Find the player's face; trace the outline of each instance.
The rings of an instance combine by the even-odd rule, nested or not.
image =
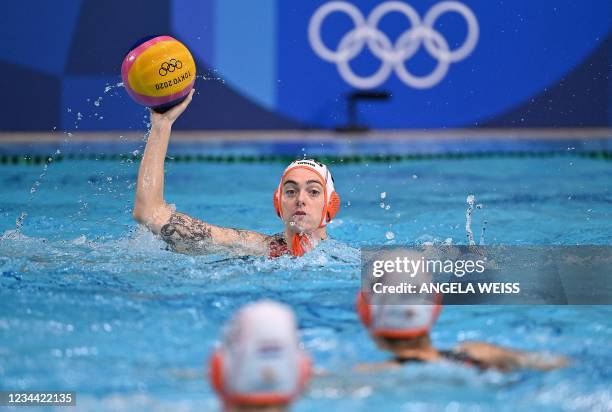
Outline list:
[[[310,232],[316,230],[319,226],[323,212],[325,201],[325,196],[323,183],[320,176],[315,172],[311,170],[303,168],[295,168],[286,175],[282,183],[281,190],[281,205],[283,218],[286,224],[292,228],[297,232]]]

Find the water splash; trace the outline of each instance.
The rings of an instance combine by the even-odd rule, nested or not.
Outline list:
[[[384,210],[390,210],[391,207],[390,204],[384,202],[387,197],[387,192],[381,192],[380,194],[380,198],[381,200],[379,204],[380,208]]]
[[[29,210],[31,207],[36,194],[42,183],[47,174],[49,168],[49,164],[54,160],[54,157],[48,157],[43,167],[42,173],[40,174],[31,187],[29,192],[30,194],[27,201],[25,210],[21,211],[19,216],[16,220],[15,225],[15,231],[19,232],[22,228],[24,224],[25,220],[28,215],[27,210]],[[54,155],[56,156],[62,153],[58,148]]]
[[[466,212],[466,226],[465,224],[468,245],[475,245],[474,235],[471,227],[472,223],[472,215],[475,207],[477,209],[482,209],[483,207],[482,203],[476,204],[475,196],[470,194],[466,197],[466,202],[468,205]],[[484,245],[486,226],[488,222],[484,220],[479,241],[479,245]]]
[[[196,79],[200,79],[206,81],[214,81],[219,82],[223,84],[226,82],[224,78],[222,78],[217,69],[210,69],[205,72],[206,73],[199,75],[195,75]]]
[[[472,220],[472,215],[474,207],[475,199],[474,195],[468,195],[466,201],[468,205],[466,212],[466,223],[465,227],[468,241],[468,245],[475,245],[473,233],[471,228]]]
[[[123,88],[124,86],[123,82],[120,82],[113,85],[107,83],[105,89],[104,88],[104,93],[107,94],[111,91],[117,88]]]

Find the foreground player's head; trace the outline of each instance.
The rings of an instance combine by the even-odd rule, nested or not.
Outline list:
[[[213,387],[221,398],[227,411],[250,411],[254,410],[277,411],[284,411],[294,399],[302,393],[310,377],[311,371],[310,360],[304,351],[300,348],[294,315],[289,307],[275,302],[266,300],[246,305],[231,320],[221,346],[212,356],[210,364],[210,376]]]

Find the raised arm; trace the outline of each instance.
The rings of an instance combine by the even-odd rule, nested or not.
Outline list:
[[[191,101],[194,93],[193,89],[186,99],[180,104],[165,113],[158,113],[151,110],[151,129],[139,170],[133,216],[135,220],[149,228],[153,232],[160,235],[176,251],[186,253],[211,251],[215,246],[228,247],[245,254],[267,254],[269,245],[274,238],[250,231],[225,228],[213,225],[174,210],[164,199],[164,164],[173,123],[185,110]]]
[[[156,234],[160,233],[161,228],[170,218],[173,210],[166,203],[164,199],[164,166],[172,125],[188,106],[192,99],[194,91],[193,89],[185,100],[180,104],[165,113],[158,113],[151,110],[151,128],[139,170],[133,216],[135,220],[145,225]]]

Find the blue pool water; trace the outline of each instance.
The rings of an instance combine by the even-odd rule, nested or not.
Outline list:
[[[222,325],[241,304],[265,297],[289,303],[297,313],[302,338],[317,367],[329,373],[312,381],[309,392],[295,405],[294,411],[419,411],[612,410],[612,308],[604,306],[463,306],[445,307],[432,335],[436,347],[449,348],[464,340],[482,340],[521,349],[545,351],[566,355],[574,361],[568,368],[548,373],[523,371],[507,374],[477,371],[454,365],[410,365],[392,372],[361,374],[350,371],[359,363],[385,360],[358,322],[353,302],[359,285],[359,247],[367,245],[442,242],[465,243],[465,196],[473,193],[484,208],[475,212],[473,228],[477,238],[483,221],[487,220],[486,244],[539,245],[612,244],[612,169],[610,161],[567,156],[546,158],[492,158],[457,160],[431,160],[331,165],[344,208],[330,227],[331,240],[301,259],[234,258],[226,256],[187,256],[165,251],[163,243],[133,223],[131,213],[138,164],[130,161],[64,161],[48,165],[0,165],[0,390],[76,390],[78,410],[164,410],[191,411],[216,410],[219,406],[204,376],[204,363],[219,337]],[[168,163],[165,197],[182,211],[213,223],[272,233],[282,230],[271,206],[271,193],[284,166],[280,163],[193,163]],[[15,232],[15,220],[26,212],[21,229]]]

